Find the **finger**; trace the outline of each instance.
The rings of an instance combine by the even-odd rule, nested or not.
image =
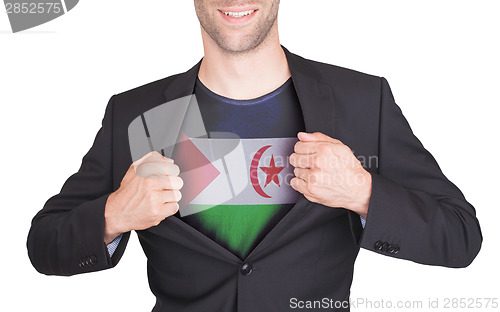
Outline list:
[[[174,202],[178,202],[182,197],[182,195],[180,191],[178,190],[166,190],[161,192],[160,199],[162,203]]]
[[[315,169],[294,168],[294,172],[295,176],[306,182],[311,186],[316,186],[321,185],[324,180],[323,176],[319,170]]]
[[[163,155],[164,161],[165,161],[169,163],[174,163],[174,160],[166,157],[164,156]]]
[[[163,206],[166,210],[166,216],[168,217],[175,214],[179,209],[179,204],[176,202],[167,202],[163,204]]]
[[[308,190],[308,183],[305,181],[299,178],[295,177],[296,178],[291,179],[290,184],[294,189],[304,195],[307,200],[318,203],[319,201],[316,197],[312,196]]]
[[[158,153],[143,160],[141,164],[152,163],[160,162],[161,163],[168,163],[173,164],[174,162],[174,160],[161,155],[161,154]]]
[[[289,161],[291,165],[297,168],[312,168],[314,167],[314,163],[315,155],[313,154],[307,155],[294,153],[290,155]]]
[[[133,163],[136,167],[142,164],[150,162],[157,162],[174,163],[174,160],[173,160],[162,155],[159,152],[155,151],[151,151]]]
[[[155,153],[155,151],[152,151],[144,155],[139,159],[133,162],[129,167],[125,175],[124,180],[125,181],[126,181],[133,178],[134,175],[132,173],[138,174],[137,173],[137,167],[142,163],[149,157]]]
[[[305,181],[300,178],[295,177],[290,180],[290,186],[295,190],[303,194],[305,193],[303,192],[307,192],[307,185]]]
[[[332,138],[324,134],[319,132],[310,133],[302,132],[298,132],[298,137],[300,141],[309,142],[323,142],[338,143],[342,143],[340,140]]]
[[[312,154],[316,153],[321,152],[321,148],[327,146],[331,146],[330,142],[326,143],[327,142],[320,142],[312,141],[314,142],[306,141],[298,141],[294,146],[294,152],[300,154]]]
[[[176,176],[168,176],[163,179],[162,178],[161,190],[180,190],[183,186],[183,181],[180,177]]]
[[[297,167],[297,168],[294,169],[294,175],[298,178],[305,181],[309,181],[309,177],[310,169],[306,169]]]
[[[172,162],[167,162],[164,166],[166,174],[166,175],[171,176],[178,176],[180,172],[180,168],[175,164]]]
[[[145,161],[151,157],[156,158],[158,154],[161,158],[161,154],[160,154],[156,151],[150,151],[150,152],[144,155],[139,159],[133,162],[134,165],[137,166],[138,166]]]
[[[140,164],[161,162],[162,163],[174,163],[174,160],[166,157],[155,151],[154,151],[152,152],[151,152],[150,156],[144,159]]]
[[[164,176],[175,176],[179,175],[180,171],[179,167],[173,163],[167,162],[161,161],[163,162],[144,162],[139,165],[136,170],[137,175],[143,178],[160,178]]]
[[[316,198],[310,194],[308,186],[308,182],[296,177],[295,177],[290,180],[290,184],[292,187],[294,189],[302,194],[308,198]]]

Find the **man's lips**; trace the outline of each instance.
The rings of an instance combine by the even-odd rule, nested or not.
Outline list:
[[[258,10],[259,9],[251,8],[223,8],[225,9],[220,9],[218,10],[222,17],[225,22],[232,24],[241,24],[246,22],[252,19],[255,15]]]

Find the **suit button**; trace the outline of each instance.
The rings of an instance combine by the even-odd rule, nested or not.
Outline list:
[[[382,242],[381,241],[377,241],[374,245],[374,249],[377,250],[381,250],[382,246]]]
[[[398,245],[394,245],[393,248],[393,254],[397,254],[399,252],[400,248]]]
[[[79,266],[82,268],[86,267],[89,265],[86,263],[86,259],[81,259],[83,260],[80,260]]]
[[[384,242],[381,247],[381,250],[385,252],[387,251],[389,244],[386,242]]]
[[[387,248],[387,252],[391,254],[395,253],[394,252],[394,246],[395,245],[389,244]]]
[[[250,275],[253,270],[253,269],[252,265],[248,263],[244,263],[241,267],[240,270],[241,274],[246,276]]]
[[[91,256],[89,259],[90,265],[95,265],[97,261],[96,257],[95,256]]]

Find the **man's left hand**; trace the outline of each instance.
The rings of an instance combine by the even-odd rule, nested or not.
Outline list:
[[[299,140],[295,145],[294,152],[290,157],[290,164],[295,167],[294,171],[295,177],[290,181],[292,188],[303,194],[309,201],[332,207],[342,207],[354,211],[366,219],[371,192],[372,183],[371,174],[364,169],[349,147],[339,141],[319,132],[311,133],[300,132],[298,136]]]

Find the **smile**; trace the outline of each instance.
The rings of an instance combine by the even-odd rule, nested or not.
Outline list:
[[[251,14],[257,10],[247,10],[249,11],[235,12],[228,12],[220,11],[223,13],[228,16],[235,18],[240,18]]]

